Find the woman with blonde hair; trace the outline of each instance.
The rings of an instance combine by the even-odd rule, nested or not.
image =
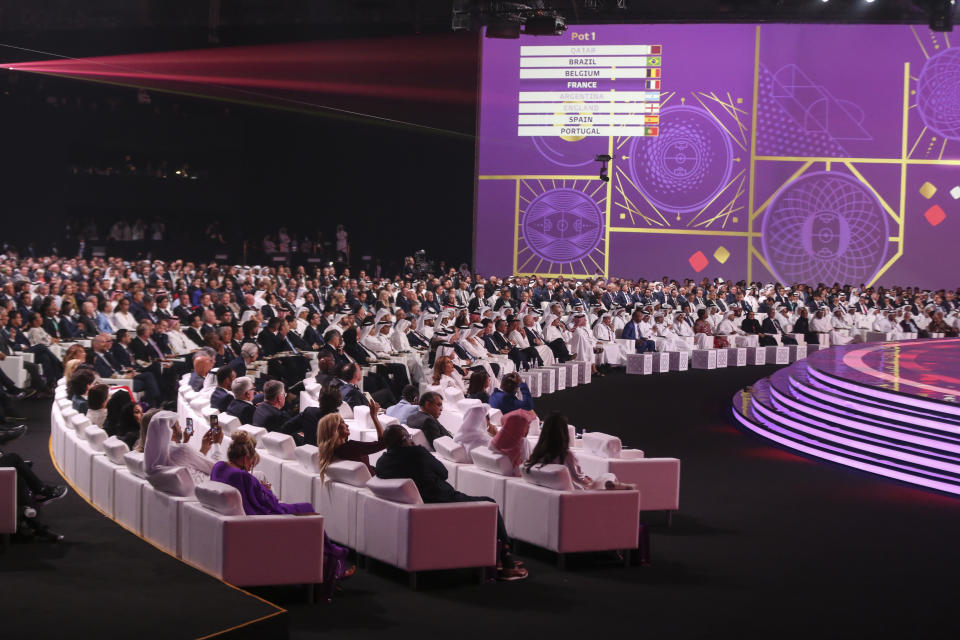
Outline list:
[[[381,451],[386,447],[383,443],[383,428],[377,415],[380,406],[374,401],[370,405],[370,414],[377,433],[377,440],[365,442],[349,440],[350,432],[349,427],[338,413],[331,413],[320,419],[317,426],[317,444],[319,456],[318,466],[321,477],[325,479],[325,471],[328,465],[336,460],[345,460],[361,462],[367,466],[370,471],[371,475],[375,475],[375,470],[369,463],[369,456]]]
[[[212,481],[224,483],[236,488],[240,493],[245,514],[249,516],[266,515],[311,515],[315,513],[312,503],[284,503],[279,501],[273,493],[271,487],[258,480],[251,472],[259,459],[254,438],[244,431],[238,431],[232,437],[232,441],[227,451],[227,461],[220,461],[213,465],[210,475]],[[324,585],[328,590],[328,594],[332,594],[338,580],[348,577],[354,573],[355,567],[346,567],[347,549],[334,544],[324,532],[323,540],[324,550]]]
[[[433,385],[439,386],[442,391],[448,387],[451,387],[466,395],[466,389],[463,383],[461,374],[456,371],[452,359],[447,356],[441,356],[436,359],[434,367],[433,378]]]
[[[78,365],[85,363],[86,359],[86,352],[83,346],[79,344],[72,344],[66,351],[63,358],[64,366],[64,376],[68,381]]]

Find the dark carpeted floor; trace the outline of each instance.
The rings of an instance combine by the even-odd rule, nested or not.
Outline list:
[[[273,614],[280,614],[256,627],[260,632],[275,632],[282,636],[286,625],[285,614],[276,607],[235,589],[171,557],[106,518],[71,490],[67,496],[42,508],[41,519],[67,538],[61,544],[13,543],[6,553],[0,554],[0,618],[3,638],[57,638],[66,636],[108,638],[199,638]],[[63,483],[48,454],[50,401],[25,401],[15,404],[28,417],[29,432],[23,437],[2,447],[34,461],[34,469],[45,482]]]
[[[589,556],[570,559],[566,573],[555,568],[553,555],[524,547],[521,553],[532,576],[525,582],[477,585],[471,573],[452,572],[423,576],[419,592],[409,590],[403,573],[378,565],[351,578],[331,606],[305,606],[302,591],[276,588],[256,589],[256,593],[287,608],[291,638],[331,637],[374,638],[408,636],[489,638],[505,636],[598,638],[620,632],[682,639],[727,635],[740,637],[957,638],[960,624],[951,610],[957,593],[954,571],[960,560],[958,500],[790,454],[734,427],[729,410],[734,391],[773,371],[775,367],[748,367],[647,376],[614,375],[536,401],[539,414],[562,410],[577,427],[617,434],[650,456],[674,456],[682,459],[681,507],[669,529],[656,525],[652,533],[652,566],[621,568],[612,557]],[[16,599],[18,614],[39,622],[30,635],[47,638],[51,629],[90,632],[99,623],[90,601],[105,602],[142,628],[164,628],[170,637],[188,637],[187,626],[216,629],[233,605],[254,619],[257,603],[238,593],[225,595],[219,583],[200,585],[202,577],[133,537],[76,500],[49,508],[73,542],[65,550],[12,550],[0,563],[4,570],[0,588],[8,591],[11,556],[27,553],[30,559],[15,561],[21,595]],[[57,610],[60,625],[52,624],[44,612]]]

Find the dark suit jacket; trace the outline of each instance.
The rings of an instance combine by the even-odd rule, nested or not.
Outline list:
[[[262,402],[257,405],[253,414],[252,421],[253,425],[265,428],[269,431],[274,431],[280,428],[283,424],[289,420],[291,416],[287,413],[265,402]]]
[[[260,346],[261,354],[264,358],[286,350],[289,348],[280,336],[264,329],[258,336],[258,342]]]
[[[387,479],[400,478],[409,478],[414,481],[424,502],[431,503],[457,501],[460,495],[447,481],[447,468],[427,450],[419,446],[389,448],[376,462],[376,477]]]
[[[199,347],[204,346],[204,342],[202,337],[199,332],[194,328],[189,326],[183,330],[184,335],[185,335],[193,342]]]
[[[221,412],[225,412],[230,403],[234,398],[233,394],[220,387],[217,387],[212,393],[209,405]]]
[[[121,367],[112,356],[109,352],[102,354],[94,354],[93,365],[97,373],[103,378],[112,378],[118,376]]]
[[[129,347],[130,350],[133,354],[135,359],[148,362],[159,358],[156,352],[151,345],[142,341],[139,337],[136,337],[131,340]]]
[[[324,343],[322,336],[317,329],[312,326],[308,326],[304,332],[302,340],[307,346],[303,348],[312,350],[316,348],[317,349],[323,347]],[[313,346],[317,344],[317,348]]]
[[[776,324],[779,324],[779,330],[771,319],[768,317],[763,320],[761,325],[763,333],[779,335],[784,333],[782,324],[780,324],[778,319]]]
[[[436,419],[420,410],[414,413],[407,421],[407,427],[419,429],[423,432],[431,446],[436,438],[446,436],[453,437]]]
[[[343,402],[347,403],[352,408],[358,406],[364,406],[368,405],[368,401],[362,391],[354,385],[347,383],[343,383],[340,387]]]
[[[115,342],[110,352],[115,362],[116,362],[124,368],[129,368],[133,366],[133,363],[130,354],[124,346],[118,342]]]
[[[318,357],[322,357],[323,355],[328,354],[334,358],[335,368],[337,371],[346,364],[350,363],[350,361],[345,355],[341,355],[338,351],[329,345],[325,345],[318,353]]]
[[[61,332],[54,323],[52,318],[44,317],[42,323],[42,328],[51,336],[57,338],[61,338]]]
[[[757,334],[761,333],[761,327],[759,322],[756,318],[752,319],[746,318],[741,322],[741,329],[747,333],[752,334]]]
[[[91,338],[99,334],[100,332],[95,319],[86,315],[82,315],[79,327],[85,337]]]
[[[227,406],[226,413],[235,416],[240,420],[241,424],[251,424],[255,412],[255,408],[253,404],[233,398]]]

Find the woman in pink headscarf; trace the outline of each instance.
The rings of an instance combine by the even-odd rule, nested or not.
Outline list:
[[[514,467],[514,475],[519,476],[522,463],[529,457],[530,450],[526,437],[529,431],[530,425],[537,417],[533,411],[518,409],[504,415],[502,419],[502,425],[499,431],[491,440],[489,448],[506,456],[510,459]]]

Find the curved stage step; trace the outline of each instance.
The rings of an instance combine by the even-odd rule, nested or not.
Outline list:
[[[734,417],[746,428],[785,447],[829,461],[939,491],[960,495],[960,339],[939,339],[836,347],[815,353],[737,393],[734,398]]]

